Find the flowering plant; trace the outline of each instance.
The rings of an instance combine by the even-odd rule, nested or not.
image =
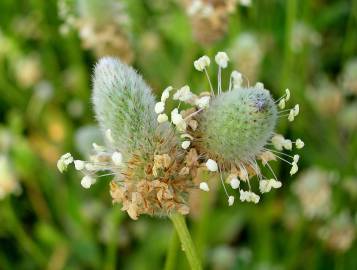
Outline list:
[[[282,186],[268,162],[279,159],[291,165],[290,175],[295,174],[298,170],[299,155],[291,155],[280,152],[284,149],[301,148],[305,145],[299,138],[294,142],[274,132],[278,118],[286,116],[290,122],[299,114],[299,105],[295,105],[292,109],[284,109],[290,97],[288,88],[282,97],[275,101],[261,82],[253,86],[243,86],[243,76],[237,70],[231,73],[227,91],[223,91],[221,71],[228,67],[229,58],[225,52],[218,52],[215,57],[218,68],[218,84],[215,90],[212,84],[207,69],[211,62],[209,56],[203,56],[194,62],[195,69],[206,74],[211,90],[198,95],[193,93],[188,85],[181,87],[172,95],[173,87],[169,86],[163,91],[160,101],[155,103],[151,90],[140,76],[130,67],[113,58],[102,58],[96,66],[93,78],[93,101],[96,117],[106,138],[107,146],[93,144],[94,152],[88,161],[76,160],[68,153],[62,156],[58,162],[58,168],[62,172],[73,162],[76,169],[84,174],[80,184],[85,188],[90,188],[100,177],[110,175],[115,176],[110,185],[110,192],[113,202],[122,204],[122,210],[127,212],[132,219],[137,219],[142,213],[154,216],[167,216],[172,219],[187,250],[194,250],[181,216],[189,213],[190,209],[189,200],[190,192],[198,188],[206,192],[210,190],[209,183],[200,180],[200,171],[207,171],[218,176],[225,192],[229,206],[234,205],[235,197],[226,187],[226,182],[235,190],[239,190],[240,201],[258,203],[261,197],[253,191],[250,182],[255,176],[259,182],[260,193],[265,193]],[[165,113],[166,103],[171,96],[179,104],[169,114]],[[259,159],[271,172],[270,178],[264,175],[258,164]],[[188,109],[180,110],[181,102],[190,105]],[[198,263],[195,258],[191,263],[192,267]],[[276,149],[268,148],[272,145]]]

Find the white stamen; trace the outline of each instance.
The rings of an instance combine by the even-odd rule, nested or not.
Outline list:
[[[91,177],[88,175],[87,175],[83,177],[81,181],[81,184],[83,188],[88,189],[92,186],[91,185],[95,183],[95,179]]]
[[[291,109],[289,113],[288,119],[290,122],[294,121],[295,116],[294,109]]]
[[[257,82],[255,86],[257,89],[264,90],[264,84],[260,82]]]
[[[170,92],[171,90],[172,92],[173,88],[172,86],[168,86],[162,93],[161,98],[161,102],[165,103],[168,98],[169,98]]]
[[[195,61],[194,60],[194,65],[195,69],[199,71],[203,71],[204,69],[210,65],[210,60],[208,56],[205,55],[201,57]]]
[[[195,104],[197,106],[200,108],[205,108],[209,106],[210,96],[203,96],[203,97],[196,99]]]
[[[196,96],[190,91],[190,87],[187,85],[186,85],[181,88],[177,90],[173,97],[174,100],[179,100],[185,102],[187,102],[194,98]]]
[[[284,109],[285,107],[285,99],[281,99],[278,106],[279,106],[280,109]]]
[[[160,114],[164,111],[165,107],[165,103],[161,101],[159,103],[158,101],[155,105],[155,112],[158,114]]]
[[[222,68],[226,68],[228,64],[229,59],[227,54],[224,52],[218,52],[215,57],[215,60],[218,65]]]
[[[81,160],[74,160],[75,169],[79,171],[84,169],[85,166],[85,162]]]
[[[292,167],[290,171],[290,175],[294,175],[298,170],[298,167],[296,163],[294,161],[292,164]]]
[[[294,117],[296,117],[299,113],[299,104],[296,104],[293,110],[294,112]]]
[[[282,183],[281,182],[274,179],[269,179],[271,180],[261,180],[259,183],[259,188],[261,193],[265,193],[270,192],[272,188],[277,189],[281,187],[282,185]]]
[[[207,192],[210,191],[208,184],[206,182],[202,182],[199,184],[199,188],[202,190]]]
[[[283,148],[283,147],[285,140],[283,136],[279,134],[277,134],[273,136],[271,140],[273,145],[277,150],[281,151]]]
[[[186,123],[183,118],[181,114],[178,113],[178,109],[176,107],[171,113],[171,117],[172,123],[176,126],[179,131],[185,131],[187,126]]]
[[[291,90],[287,89],[285,91],[286,95],[285,93],[285,101],[288,101],[290,98],[290,91]]]
[[[281,187],[282,185],[282,183],[281,182],[274,179],[271,179],[269,180],[272,187],[272,188],[277,189]]]
[[[296,143],[296,148],[299,149],[300,149],[304,147],[304,143],[301,139],[297,139],[295,143]]]
[[[123,158],[121,153],[119,152],[115,152],[111,155],[113,156],[111,157],[113,162],[115,166],[119,166],[122,165],[122,160]]]
[[[245,201],[249,202],[258,203],[260,199],[260,196],[250,191],[248,191],[240,190],[240,199],[243,203]]]
[[[158,123],[163,123],[167,121],[168,121],[168,116],[167,115],[163,113],[164,114],[159,114],[157,118]]]
[[[233,71],[231,74],[231,76],[233,84],[233,89],[240,88],[242,87],[243,79],[242,75],[241,73],[237,71]]]
[[[240,182],[237,177],[235,177],[230,180],[230,184],[233,190],[234,189],[238,189],[240,185]]]
[[[65,153],[67,154],[62,155],[59,160],[58,159],[57,166],[58,170],[62,173],[63,172],[67,169],[68,165],[72,163],[74,159],[73,158],[71,154],[69,153]]]
[[[234,196],[229,196],[228,199],[228,205],[231,206],[234,204],[234,198],[235,200]]]
[[[157,118],[157,122],[161,123],[159,124],[166,122],[169,118],[166,113],[162,113],[158,115]]]
[[[183,143],[182,141],[181,147],[184,149],[186,149],[190,146],[191,142],[189,141],[184,141]]]
[[[206,166],[208,170],[212,172],[216,172],[218,170],[218,166],[216,162],[217,161],[211,160],[213,159],[208,159],[206,163]]]
[[[265,193],[270,192],[272,187],[270,183],[270,181],[266,180],[263,180],[259,181],[259,189],[261,193]]]
[[[285,139],[283,143],[283,147],[287,150],[292,150],[292,141],[288,139]]]

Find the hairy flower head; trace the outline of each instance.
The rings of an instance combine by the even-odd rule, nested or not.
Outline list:
[[[289,155],[280,151],[285,150],[291,151],[293,147],[302,148],[305,144],[299,139],[294,142],[274,132],[278,118],[288,116],[289,121],[293,121],[300,109],[298,105],[279,112],[276,104],[290,100],[290,91],[287,89],[281,98],[275,101],[260,82],[252,87],[243,87],[242,75],[237,71],[233,71],[230,77],[228,90],[224,91],[221,76],[222,70],[228,68],[229,58],[225,52],[219,52],[215,58],[218,68],[218,86],[214,88],[208,76],[207,69],[211,62],[207,56],[203,56],[193,63],[196,70],[206,73],[211,90],[197,94],[193,93],[188,85],[175,89],[169,85],[163,92],[159,102],[155,102],[151,90],[139,75],[131,68],[117,60],[110,58],[103,58],[96,66],[93,79],[93,102],[97,119],[106,138],[107,146],[93,145],[93,154],[88,161],[74,160],[68,152],[59,161],[58,167],[62,171],[73,163],[76,169],[84,174],[81,183],[84,188],[89,188],[102,176],[110,175],[114,177],[110,185],[110,193],[114,202],[122,204],[122,208],[135,220],[141,214],[164,216],[176,212],[187,214],[190,209],[188,200],[193,188],[208,192],[211,184],[200,178],[199,171],[205,171],[218,176],[226,194],[228,205],[233,206],[236,197],[228,191],[225,182],[238,194],[241,201],[258,203],[261,197],[253,191],[250,184],[251,179],[256,177],[259,182],[260,193],[265,193],[281,187],[281,182],[277,178],[269,163],[280,159],[291,165],[290,175],[295,174],[298,170],[299,155]],[[165,111],[167,101],[171,98],[180,104],[171,111]],[[258,164],[259,159],[270,171],[272,175],[264,176]],[[190,105],[188,109],[180,110],[181,102]],[[276,151],[268,147],[274,145]]]
[[[262,148],[266,145],[268,141],[272,136],[277,120],[277,109],[275,104],[270,95],[269,91],[255,87],[251,87],[246,89],[235,89],[231,91],[222,93],[214,99],[207,110],[201,115],[200,120],[201,145],[209,154],[217,159],[229,162],[240,161],[248,161],[261,152]]]
[[[154,110],[155,106],[155,102],[150,88],[136,71],[130,67],[115,59],[107,57],[101,59],[95,67],[93,79],[93,93],[92,98],[96,117],[100,125],[103,132],[110,130],[112,139],[112,145],[119,149],[123,154],[132,153],[140,149],[141,150],[149,148],[153,143],[157,127],[156,115]],[[148,149],[143,151],[153,151]]]

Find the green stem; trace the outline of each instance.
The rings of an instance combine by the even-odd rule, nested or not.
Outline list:
[[[177,253],[178,245],[179,247],[178,238],[177,234],[175,230],[173,230],[171,240],[168,248],[167,253],[164,270],[173,270],[175,269]]]
[[[210,214],[212,207],[212,199],[208,197],[213,195],[212,194],[204,193],[201,196],[201,203],[202,203],[200,212],[201,212],[199,217],[195,221],[192,232],[193,238],[196,245],[196,247],[197,253],[200,259],[202,259],[204,253],[207,245],[207,238],[208,234],[207,230],[210,216]],[[205,173],[204,178],[205,177],[210,177]]]
[[[201,270],[202,268],[201,264],[199,260],[190,234],[187,227],[186,222],[183,216],[179,214],[171,214],[170,218],[176,230],[181,242],[182,246],[183,249],[186,254],[186,256],[192,270]]]
[[[110,214],[111,215],[110,220],[112,223],[112,227],[110,228],[113,228],[111,235],[111,239],[109,241],[107,245],[106,251],[106,255],[104,267],[105,270],[112,270],[116,269],[116,265],[117,253],[116,255],[117,249],[117,242],[119,234],[119,227],[123,217],[122,213],[123,212],[118,210],[115,206]]]
[[[289,79],[293,57],[291,49],[291,42],[292,28],[293,28],[296,17],[297,5],[297,1],[295,0],[287,0],[286,3],[285,34],[284,55],[284,61],[282,67],[283,67],[282,76],[282,88],[286,88]]]

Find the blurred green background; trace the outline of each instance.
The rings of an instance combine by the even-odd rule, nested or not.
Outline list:
[[[291,126],[284,121],[278,128],[279,132],[292,138],[302,138],[305,142],[298,174],[291,178],[288,167],[278,163],[274,168],[283,183],[283,188],[263,196],[260,204],[254,205],[238,202],[228,209],[222,190],[201,195],[195,201],[188,223],[205,269],[357,269],[357,244],[355,239],[357,225],[357,1],[337,0],[259,0],[245,1],[202,0],[206,14],[202,17],[192,0],[101,0],[22,0],[0,0],[0,269],[188,269],[188,265],[169,220],[145,217],[133,222],[117,205],[112,205],[108,190],[109,178],[102,180],[88,191],[80,187],[80,177],[73,169],[62,175],[57,171],[56,162],[61,154],[69,151],[85,159],[92,142],[101,142],[91,106],[91,72],[96,61],[103,55],[116,55],[139,70],[158,96],[167,85],[180,87],[186,84],[199,91],[208,89],[206,79],[193,68],[193,61],[203,54],[213,57],[217,51],[227,51],[230,57],[230,67],[243,73],[251,84],[261,80],[277,99],[288,87],[292,93],[292,104],[300,103],[301,113]],[[167,256],[173,264],[165,263]]]

